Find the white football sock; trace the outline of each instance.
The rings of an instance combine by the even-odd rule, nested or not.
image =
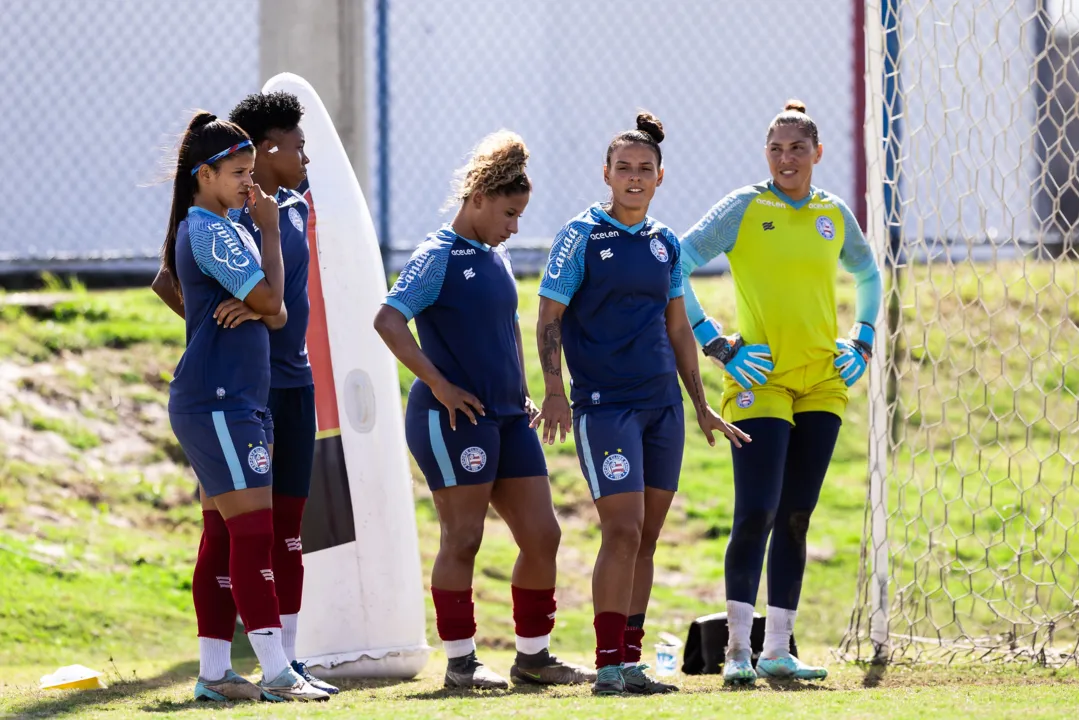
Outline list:
[[[728,601],[726,606],[729,634],[727,653],[736,650],[751,650],[750,636],[754,617],[754,606],[747,603],[735,601]]]
[[[298,621],[298,614],[281,614],[282,630],[282,645],[285,654],[290,663],[296,660],[296,654],[295,649]]]
[[[200,664],[199,675],[200,679],[208,681],[217,681],[222,679],[228,670],[232,670],[231,661],[231,641],[214,638],[199,637],[199,652]]]
[[[258,630],[254,630],[247,633],[249,640],[262,668],[264,680],[272,681],[286,669],[291,666],[285,654],[282,645],[282,632],[280,628],[263,628]]]
[[[476,647],[474,638],[467,638],[469,639],[450,641],[443,641],[444,649],[448,659],[452,659],[465,656],[476,650]]]
[[[516,649],[518,653],[532,655],[542,652],[550,647],[550,634],[538,637],[528,638],[516,636]]]
[[[765,638],[761,656],[772,659],[778,659],[789,657],[790,641],[796,617],[798,611],[768,606],[767,609]]]

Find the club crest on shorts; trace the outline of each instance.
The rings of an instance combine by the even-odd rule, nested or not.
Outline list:
[[[288,213],[289,219],[294,227],[299,231],[303,232],[303,222],[300,214],[295,207],[290,207]]]
[[[480,471],[485,467],[487,458],[485,451],[481,448],[477,446],[472,446],[464,450],[461,455],[460,460],[462,466],[466,471],[474,473]]]
[[[248,464],[252,471],[258,474],[266,474],[270,469],[270,457],[266,448],[260,445],[251,448],[248,457]]]
[[[666,247],[662,241],[657,237],[653,237],[650,242],[650,249],[655,258],[662,263],[666,263],[669,259],[669,255]]]
[[[835,236],[835,226],[831,219],[825,216],[819,216],[816,221],[816,228],[819,234],[826,240],[833,240]]]
[[[736,397],[736,403],[739,408],[746,409],[753,405],[755,400],[755,396],[753,392],[748,390],[739,393]]]
[[[600,404],[601,394],[597,391],[591,392],[591,401],[594,406]]]
[[[608,456],[603,462],[602,469],[605,476],[612,481],[618,481],[623,479],[630,473],[630,465],[628,459],[620,453],[616,453]]]

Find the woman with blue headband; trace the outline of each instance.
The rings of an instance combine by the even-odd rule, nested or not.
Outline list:
[[[172,428],[198,479],[204,495],[212,499],[224,527],[206,525],[204,533],[227,533],[230,550],[227,574],[213,565],[202,542],[194,573],[193,592],[200,642],[200,676],[195,687],[195,699],[222,701],[260,698],[271,701],[329,699],[326,693],[310,685],[290,665],[282,644],[281,622],[271,560],[273,536],[271,459],[262,418],[270,386],[270,354],[268,328],[262,323],[244,323],[232,328],[218,323],[213,313],[223,301],[233,296],[261,316],[275,316],[282,310],[284,282],[277,203],[252,181],[255,150],[248,135],[238,126],[202,110],[190,121],[179,150],[169,226],[162,251],[162,265],[183,303],[187,344],[170,387],[169,414]],[[264,675],[256,686],[229,669],[220,677],[204,677],[203,668],[222,666],[211,656],[227,645],[213,628],[215,596],[201,589],[228,586]],[[262,236],[261,254],[248,231],[228,218],[228,211],[246,205]]]

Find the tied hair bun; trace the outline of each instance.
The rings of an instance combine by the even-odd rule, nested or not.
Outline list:
[[[207,111],[198,111],[193,117],[189,126],[192,131],[201,129],[218,120],[217,116]]]
[[[791,99],[787,101],[783,111],[791,111],[806,114],[807,112],[805,103],[797,99]]]
[[[663,141],[665,137],[662,123],[653,114],[646,112],[640,112],[636,119],[636,126],[637,130],[650,136],[657,145]]]

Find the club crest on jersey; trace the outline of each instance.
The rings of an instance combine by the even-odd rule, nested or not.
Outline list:
[[[303,232],[303,222],[299,212],[295,207],[290,207],[288,213],[289,219],[293,226],[299,231]]]
[[[226,390],[222,387],[218,387],[216,390],[216,396],[218,400],[224,399],[226,395]]]
[[[662,263],[666,263],[669,259],[669,255],[665,244],[657,237],[653,237],[650,242],[650,249],[655,258]]]
[[[600,392],[595,391],[591,393],[591,401],[594,406],[600,404],[601,396]]]
[[[603,462],[602,469],[605,476],[612,481],[619,481],[625,478],[630,473],[630,465],[628,459],[620,453],[616,453],[607,457]]]
[[[487,458],[485,451],[481,448],[477,446],[471,446],[463,451],[460,457],[460,461],[463,468],[467,471],[473,473],[478,472],[485,467]]]
[[[819,234],[826,240],[833,240],[835,236],[835,226],[831,219],[825,216],[819,216],[816,221],[816,228]]]
[[[266,474],[270,469],[270,457],[266,448],[260,445],[251,448],[248,457],[248,463],[251,470],[258,474]]]
[[[748,408],[754,404],[755,396],[753,392],[748,390],[739,393],[736,397],[736,403],[739,408],[744,409]]]

